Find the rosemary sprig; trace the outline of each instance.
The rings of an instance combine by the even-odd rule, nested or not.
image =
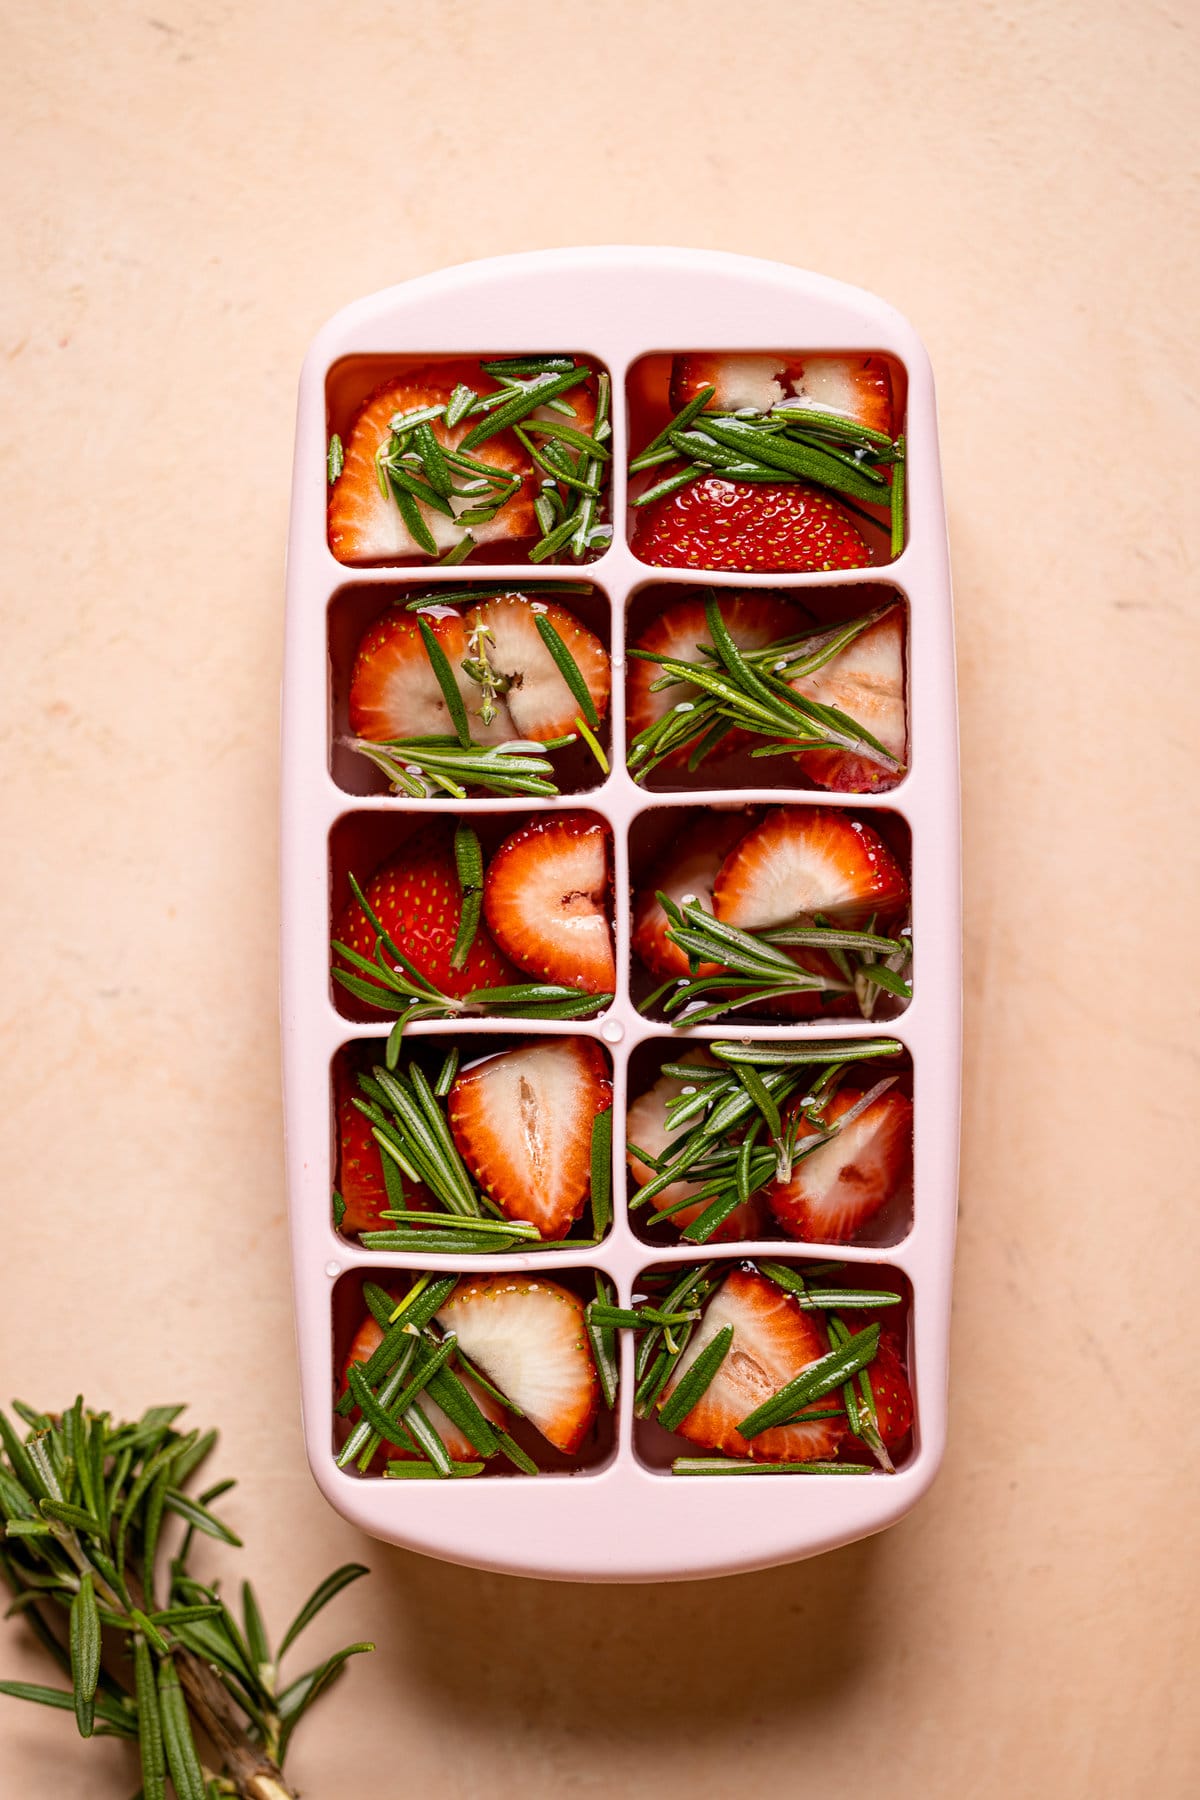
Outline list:
[[[432,1085],[419,1063],[411,1060],[406,1070],[378,1066],[358,1076],[353,1104],[367,1120],[381,1156],[389,1204],[379,1215],[389,1226],[359,1233],[363,1247],[374,1251],[433,1250],[472,1255],[555,1247],[568,1239],[543,1239],[535,1223],[505,1215],[497,1204],[478,1189],[455,1144],[446,1115],[446,1103],[457,1066],[458,1052],[451,1050]],[[611,1221],[611,1109],[604,1111],[593,1123],[591,1167],[591,1238],[568,1235],[571,1244],[600,1241]],[[403,1178],[428,1190],[434,1210],[406,1206]]]
[[[339,1676],[349,1657],[374,1647],[357,1642],[325,1658],[298,1678],[284,1684],[279,1671],[283,1657],[323,1608],[367,1569],[352,1563],[335,1570],[311,1595],[273,1650],[253,1587],[244,1582],[240,1619],[212,1586],[190,1572],[197,1533],[236,1546],[241,1542],[211,1507],[234,1483],[219,1482],[195,1496],[187,1488],[216,1443],[216,1433],[177,1430],[178,1406],[152,1407],[138,1421],[119,1423],[79,1399],[60,1415],[15,1404],[30,1430],[24,1438],[0,1412],[0,1510],[5,1536],[0,1568],[14,1595],[12,1608],[31,1625],[70,1683],[68,1688],[3,1681],[0,1693],[73,1712],[80,1736],[114,1736],[138,1743],[145,1796],[165,1796],[167,1775],[181,1800],[221,1794],[252,1800],[286,1800],[296,1792],[281,1772],[297,1721]],[[169,1561],[163,1552],[163,1513],[178,1515],[186,1529]]]
[[[672,1462],[672,1473],[679,1476],[766,1475],[859,1475],[875,1473],[870,1464],[821,1461],[799,1462],[773,1462],[717,1457],[679,1457]]]
[[[893,558],[903,548],[905,441],[787,398],[766,411],[713,407],[715,389],[708,387],[688,402],[629,466],[632,475],[666,463],[675,465],[668,475],[632,500],[633,507],[644,507],[670,491],[716,472],[735,480],[754,482],[806,482],[836,494],[856,512],[865,507],[886,508]],[[878,524],[875,514],[865,515]]]
[[[693,772],[734,729],[767,741],[750,752],[754,759],[824,747],[868,756],[899,777],[905,767],[858,721],[840,710],[803,696],[794,685],[827,665],[891,609],[885,605],[842,625],[784,639],[753,651],[736,646],[722,615],[728,600],[710,590],[704,600],[711,647],[702,645],[695,661],[674,658],[632,648],[630,656],[662,667],[663,675],[652,684],[652,691],[682,689],[675,706],[632,739],[627,761],[637,781],[642,782],[667,758],[689,752],[688,768]]]
[[[892,1076],[875,1084],[835,1122],[826,1119],[825,1110],[840,1081],[852,1065],[900,1054],[902,1046],[890,1038],[792,1044],[714,1043],[708,1048],[724,1068],[709,1069],[693,1064],[663,1065],[688,1084],[667,1106],[665,1121],[673,1141],[650,1165],[655,1173],[630,1196],[630,1212],[646,1207],[675,1182],[686,1179],[690,1190],[685,1198],[656,1212],[660,1220],[705,1201],[704,1209],[681,1233],[686,1242],[706,1243],[737,1207],[774,1180],[789,1181],[795,1165],[838,1136],[895,1082]],[[647,1161],[646,1153],[631,1143],[627,1149],[640,1161]],[[799,1093],[802,1101],[784,1117],[784,1108]],[[814,1066],[824,1071],[813,1079]]]
[[[822,921],[750,933],[722,922],[696,901],[677,903],[660,891],[657,898],[668,918],[667,937],[688,954],[690,973],[685,977],[670,977],[638,1005],[644,1013],[658,1004],[677,1030],[714,1020],[747,1006],[758,1006],[793,994],[814,992],[853,995],[864,1017],[870,1017],[873,1007],[865,998],[877,986],[905,1000],[911,998],[911,984],[900,972],[912,954],[908,936],[885,937],[875,933],[844,930]],[[829,951],[840,974],[831,977],[802,967],[786,954],[784,945]],[[721,973],[701,976],[698,972],[705,963],[720,965]]]
[[[535,1018],[575,1019],[591,1017],[611,1004],[613,994],[587,994],[577,989],[550,983],[531,982],[472,990],[460,997],[447,996],[422,974],[389,934],[370,904],[353,873],[348,878],[354,897],[376,937],[370,959],[335,939],[332,949],[348,968],[333,967],[332,976],[351,995],[381,1011],[397,1013],[397,1022],[388,1040],[387,1066],[396,1067],[405,1025],[418,1019],[456,1017],[474,1013]]]

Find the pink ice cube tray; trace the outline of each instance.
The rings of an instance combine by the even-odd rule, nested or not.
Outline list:
[[[366,1532],[431,1555],[490,1569],[563,1579],[633,1581],[685,1578],[759,1568],[810,1555],[878,1531],[909,1511],[933,1480],[943,1452],[957,1172],[960,1030],[960,877],[955,683],[950,586],[931,370],[923,345],[905,319],[869,293],[778,264],[714,252],[596,247],[498,258],[415,279],[347,306],[317,334],[301,373],[287,576],[287,637],[283,694],[282,1001],[288,1180],[304,1433],[312,1471],[331,1505]],[[622,1140],[630,1058],[645,1044],[673,1038],[669,1024],[642,1017],[630,968],[630,846],[662,836],[669,809],[781,802],[846,807],[876,822],[911,858],[913,998],[886,1018],[747,1026],[732,1018],[673,1035],[677,1054],[693,1039],[895,1036],[911,1069],[915,1158],[911,1198],[873,1242],[824,1251],[784,1241],[691,1245],[654,1239],[628,1213]],[[410,1027],[413,1045],[426,1037],[457,1044],[565,1033],[593,1035],[612,1059],[614,1114],[613,1224],[598,1246],[479,1256],[370,1252],[336,1231],[331,1211],[335,1151],[331,1083],[336,1056],[347,1043],[387,1038],[388,1021],[364,1023],[330,981],[330,935],[347,845],[382,845],[412,815],[476,816],[500,835],[520,820],[567,807],[601,813],[614,831],[616,999],[587,1023],[428,1020]],[[602,1271],[628,1307],[647,1268],[767,1256],[802,1268],[834,1253],[849,1275],[900,1288],[917,1423],[896,1473],[675,1477],[657,1437],[633,1417],[633,1336],[620,1332],[620,1394],[597,1447],[577,1468],[451,1481],[392,1481],[335,1466],[335,1357],[345,1354],[347,1302],[366,1277],[385,1285],[404,1271],[533,1271],[548,1277]],[[647,359],[681,350],[750,351],[782,346],[818,353],[857,350],[888,357],[900,386],[907,448],[907,524],[902,551],[890,561],[882,537],[868,569],[757,575],[648,567],[631,553],[628,524],[629,399]],[[397,360],[563,353],[582,354],[609,372],[612,385],[611,538],[590,561],[353,567],[335,560],[326,541],[327,434]],[[902,782],[887,794],[823,794],[782,787],[784,758],[751,765],[770,785],[661,791],[636,786],[623,764],[627,617],[699,585],[795,593],[821,617],[840,605],[898,597],[906,610],[909,758]],[[405,799],[393,796],[339,746],[348,644],[382,598],[503,581],[536,596],[538,584],[568,577],[593,583],[587,617],[612,650],[611,774],[595,769],[561,799]]]

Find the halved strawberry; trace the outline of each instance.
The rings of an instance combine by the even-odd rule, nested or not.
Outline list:
[[[419,621],[425,621],[447,658],[467,713],[473,741],[495,745],[526,734],[515,729],[502,700],[495,704],[495,717],[486,725],[481,716],[483,689],[462,667],[474,652],[463,616],[454,607],[430,606],[411,613],[398,605],[378,619],[359,643],[353,668],[349,696],[349,725],[354,735],[374,742],[428,735],[454,735],[455,727],[424,643]]]
[[[844,1418],[819,1419],[768,1429],[747,1442],[737,1429],[738,1423],[775,1394],[806,1367],[828,1352],[828,1342],[814,1315],[802,1312],[795,1299],[755,1270],[735,1269],[711,1298],[663,1393],[665,1402],[704,1347],[727,1325],[734,1327],[730,1349],[705,1393],[676,1429],[693,1443],[725,1454],[763,1460],[823,1460],[835,1455],[848,1429]],[[819,1399],[809,1411],[826,1411],[839,1402]]]
[[[904,613],[898,605],[887,612],[819,670],[792,683],[798,693],[821,704],[836,707],[864,726],[901,765],[906,755],[906,719],[904,661]],[[865,745],[861,751],[815,749],[802,752],[795,759],[809,778],[828,790],[840,792],[879,792],[895,786],[904,771],[882,761]]]
[[[897,860],[875,828],[838,810],[821,806],[793,806],[774,809],[746,834],[722,864],[714,888],[714,908],[717,918],[745,930],[768,929],[823,914],[848,925],[873,913],[894,913],[908,898],[908,884]]]
[[[871,551],[846,513],[823,491],[802,483],[738,482],[711,473],[669,493],[638,511],[632,543],[633,554],[643,562],[657,566],[740,571],[747,573],[822,571],[865,567],[873,560]]]
[[[456,1461],[480,1460],[481,1453],[428,1392],[422,1392],[418,1404],[442,1440],[451,1458]],[[466,1371],[456,1365],[452,1357],[450,1365],[488,1421],[499,1429],[506,1429],[508,1415],[506,1409]],[[353,1340],[345,1365],[367,1362],[383,1340],[383,1330],[372,1315],[368,1314]],[[388,1444],[387,1453],[391,1460],[405,1460],[415,1454]]]
[[[591,1427],[598,1409],[599,1384],[586,1329],[583,1303],[575,1294],[554,1281],[515,1273],[488,1277],[467,1277],[459,1283],[437,1315],[441,1325],[456,1334],[463,1351],[523,1413],[553,1446],[569,1456],[578,1452]]]
[[[368,1066],[365,1060],[339,1058],[335,1067],[335,1096],[337,1139],[337,1162],[336,1185],[346,1206],[340,1228],[346,1235],[389,1227],[390,1222],[380,1216],[391,1205],[384,1178],[381,1151],[372,1134],[372,1124],[353,1102],[361,1096],[357,1081],[358,1068]],[[424,1210],[433,1199],[425,1185],[403,1176],[405,1209]]]
[[[562,639],[579,669],[601,719],[608,709],[611,683],[609,656],[601,641],[564,607],[515,592],[491,598],[467,610],[464,622],[467,635],[481,634],[470,655],[483,655],[499,679],[502,712],[510,723],[506,736],[544,742],[575,732],[580,707],[536,627],[536,617],[542,615]]]
[[[571,986],[589,993],[612,992],[616,980],[611,918],[610,828],[592,814],[565,812],[536,819],[507,837],[491,860],[484,879],[484,915],[496,942],[523,970],[541,980]]]
[[[398,853],[376,872],[363,891],[384,928],[427,981],[443,993],[456,999],[477,988],[511,985],[515,972],[481,923],[461,970],[451,967],[451,959],[461,918],[462,895],[454,854],[452,825],[438,820],[423,827],[406,841]],[[368,959],[374,955],[375,933],[356,901],[351,900],[343,912],[334,936]]]
[[[686,1091],[687,1083],[678,1077],[663,1074],[627,1108],[626,1140],[658,1158],[690,1127],[686,1124],[673,1131],[667,1127],[666,1105]],[[734,1211],[714,1233],[709,1242],[741,1240],[761,1236],[762,1212],[757,1197],[753,1196]],[[700,1184],[681,1180],[672,1183],[650,1202],[657,1211],[661,1212],[696,1192]],[[627,1150],[628,1166],[634,1181],[641,1187],[652,1179],[655,1171]],[[707,1201],[671,1214],[670,1223],[681,1232],[703,1211]],[[713,1057],[698,1048],[676,1060],[700,1067],[716,1067]]]
[[[699,815],[660,856],[649,881],[635,896],[632,918],[632,949],[648,970],[661,979],[689,973],[687,953],[666,936],[669,922],[656,896],[660,891],[679,904],[691,898],[711,911],[715,879],[730,849],[746,834],[746,815],[739,812],[710,812]],[[700,974],[719,973],[720,964],[702,964]]]
[[[804,407],[827,412],[889,435],[892,431],[893,399],[889,367],[881,357],[860,353],[794,356],[783,353],[735,353],[686,354],[673,359],[670,387],[670,404],[677,411],[709,385],[717,390],[710,405],[720,409],[766,411],[788,398],[796,398]]]
[[[390,440],[392,416],[446,403],[459,381],[483,390],[489,385],[475,364],[444,364],[412,371],[377,388],[365,401],[344,440],[344,465],[331,491],[328,509],[328,542],[333,555],[344,564],[427,557],[428,552],[411,536],[393,494],[381,491],[375,459],[379,446]],[[469,527],[476,543],[533,537],[537,529],[533,506],[535,488],[530,461],[513,434],[502,431],[470,453],[479,461],[523,477],[522,487],[491,521]],[[441,552],[458,544],[464,528],[440,511],[417,500],[422,519]],[[469,420],[451,429],[437,419],[430,426],[441,445],[456,448],[474,422]],[[455,514],[480,505],[481,492],[453,497],[450,502]]]
[[[464,1070],[451,1087],[448,1099],[449,1120],[457,1147],[475,1178],[508,1217],[534,1223],[545,1240],[562,1238],[579,1215],[590,1190],[591,1131],[595,1117],[612,1107],[612,1088],[606,1060],[597,1043],[582,1037],[548,1037],[494,1055]]]
[[[824,1243],[850,1243],[865,1225],[900,1193],[909,1174],[912,1152],[912,1102],[894,1087],[881,1095],[827,1143],[795,1162],[789,1180],[772,1182],[766,1191],[767,1202],[783,1230],[792,1238]],[[834,1126],[865,1097],[862,1087],[841,1086],[825,1108],[824,1119]],[[805,1129],[796,1141],[798,1151],[821,1134]],[[801,1109],[799,1099],[789,1108],[793,1115]]]
[[[764,594],[736,593],[718,596],[720,616],[735,644],[742,650],[758,649],[801,630],[804,616],[801,609],[780,598]],[[661,609],[632,646],[655,656],[691,662],[700,662],[702,649],[712,645],[703,601],[694,598],[684,598]],[[653,684],[665,675],[658,663],[630,657],[626,680],[626,715],[630,740],[680,703],[694,703],[701,691],[690,681],[653,692]]]

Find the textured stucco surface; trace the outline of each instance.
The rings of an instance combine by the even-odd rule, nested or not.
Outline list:
[[[899,1800],[1183,1796],[1194,1757],[1195,1507],[1181,1477],[1194,1443],[1195,1034],[1195,564],[1196,18],[1185,5],[814,2],[405,5],[9,2],[4,63],[4,487],[1,1050],[7,1230],[0,1298],[0,1388],[53,1404],[81,1386],[116,1409],[182,1396],[225,1429],[224,1465],[244,1482],[229,1504],[276,1620],[337,1560],[365,1554],[377,1571],[320,1633],[375,1636],[380,1647],[298,1736],[293,1773],[310,1796],[727,1795],[884,1787]],[[582,1591],[478,1575],[360,1541],[323,1506],[303,1466],[296,1414],[283,1208],[275,1022],[275,831],[282,566],[296,369],[313,329],[353,295],[473,255],[580,241],[688,242],[792,260],[880,290],[923,330],[939,376],[959,623],[968,918],[967,1067],[951,1450],[943,1477],[920,1512],[884,1538],[778,1573],[670,1589]],[[93,1800],[137,1786],[120,1748],[79,1745],[67,1719],[0,1703],[0,1791]],[[0,1671],[35,1678],[42,1665],[18,1627],[2,1628]]]

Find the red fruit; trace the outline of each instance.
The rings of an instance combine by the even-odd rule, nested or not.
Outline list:
[[[477,988],[511,985],[515,977],[513,969],[481,923],[462,969],[452,968],[451,959],[461,917],[462,895],[454,855],[452,826],[440,821],[420,828],[390,861],[377,871],[364,890],[369,904],[387,932],[422,975],[442,993],[456,999]],[[356,901],[351,900],[339,923],[335,937],[366,958],[374,956],[375,932]],[[384,961],[391,960],[384,946]]]
[[[424,643],[419,621],[424,621],[445,653],[467,712],[472,737],[477,743],[497,744],[518,736],[501,701],[490,724],[482,723],[483,689],[467,675],[462,666],[472,653],[463,616],[453,607],[429,606],[416,613],[397,607],[384,614],[363,637],[356,653],[349,694],[349,727],[356,736],[372,741],[431,735],[453,736],[456,730]]]
[[[444,1443],[451,1458],[457,1461],[479,1461],[482,1453],[477,1449],[428,1392],[423,1392],[418,1400],[422,1410]],[[507,1425],[507,1411],[473,1377],[456,1364],[452,1356],[450,1365],[489,1422],[501,1430]],[[344,1367],[367,1361],[383,1339],[383,1329],[369,1313],[354,1338]],[[387,1453],[392,1460],[407,1460],[414,1454],[388,1444]]]
[[[360,409],[344,441],[344,466],[332,488],[328,508],[328,542],[333,555],[344,564],[428,557],[410,533],[393,495],[380,490],[375,460],[377,449],[391,437],[390,424],[393,415],[447,402],[455,386],[462,381],[479,389],[488,385],[475,364],[444,364],[417,370],[375,389]],[[513,435],[501,432],[470,453],[482,462],[523,476],[523,486],[490,522],[469,527],[476,543],[532,537],[536,532],[533,477],[529,459]],[[418,500],[421,515],[440,552],[451,548],[460,541],[464,528],[442,513]],[[469,420],[449,430],[437,419],[430,424],[435,437],[443,446],[456,447],[475,421]],[[452,502],[460,512],[480,502],[476,494]]]
[[[664,851],[649,882],[635,897],[632,919],[632,949],[648,970],[661,979],[689,973],[686,953],[666,936],[669,921],[656,897],[659,890],[678,903],[693,898],[711,912],[715,879],[726,856],[745,833],[746,819],[744,813],[705,813]],[[720,964],[701,964],[700,974],[719,973]]]
[[[391,1206],[384,1179],[381,1151],[372,1134],[371,1123],[353,1102],[361,1095],[357,1083],[357,1067],[339,1058],[335,1070],[335,1095],[337,1126],[337,1166],[336,1185],[346,1206],[339,1230],[348,1235],[390,1227],[391,1222],[379,1216]],[[405,1209],[424,1210],[433,1199],[426,1187],[403,1176]]]
[[[776,353],[729,353],[680,356],[673,361],[669,403],[677,411],[708,385],[717,389],[710,404],[720,408],[766,410],[792,397],[808,409],[825,411],[888,435],[892,434],[893,400],[889,366],[879,357],[857,353],[797,357]]]
[[[471,648],[470,655],[482,653],[502,684],[503,694],[498,704],[507,737],[544,742],[575,732],[579,706],[536,627],[535,618],[542,615],[562,639],[578,667],[601,719],[607,711],[611,684],[609,656],[602,643],[565,608],[514,592],[498,596],[468,609],[464,622],[467,636],[486,631],[482,644]]]
[[[798,693],[821,704],[840,709],[870,732],[901,765],[906,755],[906,727],[903,608],[893,607],[820,670],[791,684]],[[802,752],[795,759],[808,777],[822,787],[839,792],[873,792],[894,788],[904,770],[883,762],[865,745],[861,752],[821,748]]]
[[[847,925],[873,914],[895,912],[908,898],[908,885],[898,861],[873,827],[841,811],[821,806],[775,808],[747,833],[722,864],[714,888],[714,906],[717,918],[748,931],[776,928],[821,913]]]
[[[742,650],[757,649],[796,633],[802,627],[803,613],[790,603],[766,594],[721,594],[718,611],[735,644]],[[703,602],[687,597],[662,609],[632,646],[656,656],[691,662],[701,661],[701,648],[712,644]],[[631,657],[626,680],[626,703],[628,734],[631,739],[680,703],[694,703],[701,691],[691,682],[652,692],[653,684],[665,674],[659,664]]]
[[[502,843],[485,872],[484,915],[496,942],[522,969],[539,980],[571,986],[588,993],[613,992],[615,981],[615,959],[609,913],[611,893],[610,832],[603,822],[590,814],[566,812],[542,817],[516,831]]]
[[[747,573],[822,571],[865,567],[873,560],[868,547],[849,518],[822,490],[799,483],[744,483],[713,474],[700,477],[639,510],[632,545],[634,555],[647,564],[670,567],[735,570]]]
[[[465,1070],[452,1085],[448,1100],[449,1121],[458,1150],[479,1184],[510,1218],[534,1223],[545,1240],[564,1237],[589,1195],[592,1127],[595,1117],[612,1107],[612,1090],[606,1060],[595,1042],[581,1037],[549,1037],[497,1054]]]
[[[814,1315],[802,1312],[794,1298],[754,1270],[735,1269],[711,1298],[663,1394],[667,1399],[701,1350],[727,1325],[734,1327],[730,1349],[704,1394],[676,1430],[695,1444],[725,1454],[763,1460],[824,1460],[835,1455],[848,1429],[844,1418],[819,1419],[768,1429],[747,1442],[737,1425],[809,1365],[828,1352],[828,1342]],[[806,1410],[828,1410],[838,1399],[822,1399]]]
[[[825,1243],[850,1243],[873,1217],[901,1192],[910,1171],[912,1150],[912,1102],[894,1087],[882,1094],[826,1144],[796,1161],[788,1182],[773,1181],[766,1190],[767,1201],[780,1226],[792,1238]],[[823,1115],[829,1125],[835,1125],[864,1097],[862,1088],[841,1087],[831,1099]],[[797,1140],[798,1152],[820,1135],[807,1129]],[[793,1115],[801,1110],[798,1098],[789,1109]]]
[[[598,1380],[587,1334],[583,1304],[576,1295],[555,1282],[520,1274],[465,1278],[455,1288],[437,1316],[444,1328],[455,1333],[465,1355],[487,1375],[553,1446],[569,1456],[578,1451],[593,1424],[598,1406]]]
[[[662,1074],[649,1090],[633,1101],[627,1112],[626,1140],[658,1158],[689,1128],[686,1123],[674,1132],[667,1128],[666,1105],[685,1091],[686,1083],[677,1077]],[[762,1210],[754,1195],[730,1215],[714,1233],[709,1242],[741,1240],[761,1236]],[[680,1180],[672,1183],[650,1202],[658,1213],[696,1192],[701,1184]],[[671,1214],[669,1222],[680,1233],[704,1210],[705,1201]],[[639,1188],[651,1180],[655,1171],[631,1153],[627,1153],[629,1171]],[[693,1050],[677,1060],[701,1067],[716,1067],[714,1059],[703,1050]]]
[[[898,1341],[892,1332],[885,1330],[881,1337],[877,1353],[868,1369],[880,1436],[888,1450],[896,1448],[908,1435],[913,1425],[914,1411],[912,1392],[901,1358]]]

